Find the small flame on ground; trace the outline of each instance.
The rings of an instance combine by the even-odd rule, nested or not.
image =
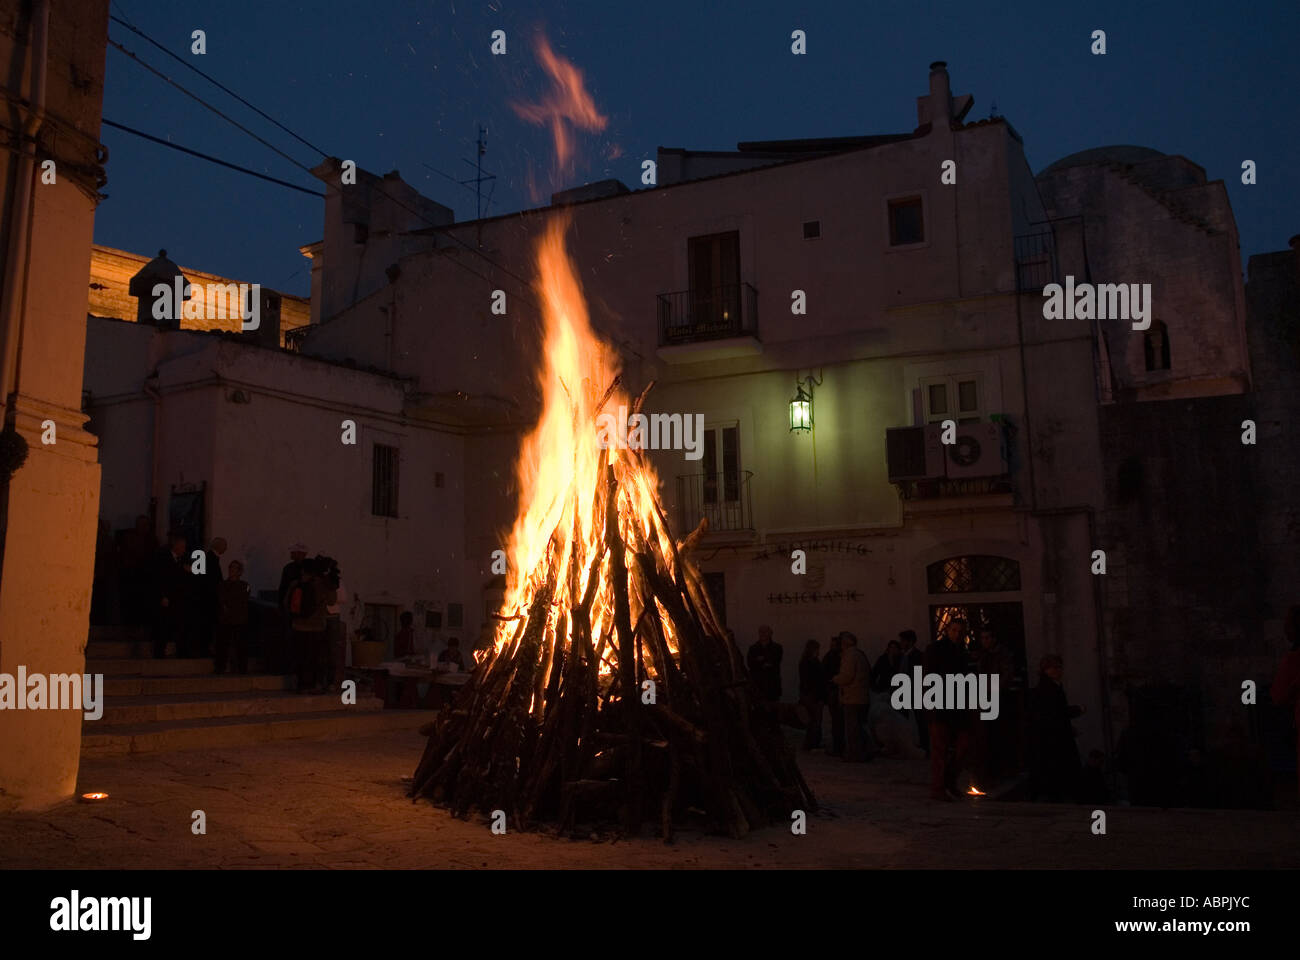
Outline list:
[[[107,799],[109,795],[104,792],[91,792],[82,794],[80,799],[85,802],[92,802]]]
[[[967,796],[986,796],[987,794],[983,791],[979,790],[977,786],[972,783],[967,792]]]

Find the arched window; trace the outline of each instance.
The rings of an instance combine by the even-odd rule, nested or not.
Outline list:
[[[1171,370],[1170,344],[1166,326],[1162,321],[1156,320],[1145,334],[1144,341],[1144,353],[1145,367],[1147,371]]]
[[[975,555],[949,558],[929,565],[927,569],[928,592],[932,594],[945,593],[975,593],[1017,591],[1021,589],[1019,565],[1015,560],[996,556]]]

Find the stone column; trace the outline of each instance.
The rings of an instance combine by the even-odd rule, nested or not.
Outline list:
[[[15,677],[21,664],[29,674],[82,674],[95,549],[100,477],[95,438],[82,429],[88,418],[81,412],[88,279],[95,207],[104,181],[99,138],[109,0],[81,0],[77,3],[0,0],[0,19],[15,29],[0,36],[0,66],[32,107],[24,107],[22,154],[0,154],[0,184],[5,184],[0,234],[5,237],[2,262],[11,285],[9,344],[13,365],[2,381],[4,424],[26,439],[29,455],[9,481],[0,515],[0,673]],[[41,807],[73,795],[80,755],[81,709],[4,710],[0,710],[0,810]]]

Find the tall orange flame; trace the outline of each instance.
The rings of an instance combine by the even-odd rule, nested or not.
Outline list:
[[[497,651],[510,641],[516,623],[549,574],[556,584],[588,584],[594,564],[601,563],[590,613],[592,639],[608,639],[612,632],[615,600],[604,542],[605,511],[604,470],[613,467],[618,485],[617,517],[621,536],[630,544],[656,537],[665,556],[671,556],[672,546],[662,522],[656,522],[658,481],[650,464],[634,451],[601,448],[596,416],[628,404],[628,396],[615,385],[620,366],[615,351],[592,331],[583,292],[564,240],[571,217],[563,213],[552,216],[538,244],[536,287],[541,297],[543,361],[537,374],[543,408],[536,428],[523,440],[516,470],[520,503],[508,542],[509,573],[496,639]],[[551,121],[558,165],[563,168],[572,163],[573,147],[568,125],[600,130],[606,122],[582,84],[581,73],[541,40],[538,45],[539,60],[555,82],[553,91],[537,106],[516,108],[521,115],[538,122]],[[547,632],[550,643],[565,643],[566,638],[556,630],[559,618],[576,599],[559,591]],[[676,650],[676,637],[668,636],[671,649]],[[640,614],[633,597],[632,618]]]
[[[553,90],[537,104],[512,104],[517,114],[537,125],[549,122],[554,140],[556,172],[566,176],[572,169],[575,148],[569,126],[592,131],[604,130],[608,119],[598,111],[594,101],[584,86],[582,73],[574,64],[554,53],[545,36],[539,36],[537,47],[538,60],[553,82]]]

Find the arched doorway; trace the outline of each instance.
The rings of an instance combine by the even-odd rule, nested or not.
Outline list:
[[[1020,564],[1014,559],[995,555],[969,554],[942,559],[928,565],[926,571],[932,641],[940,635],[951,620],[966,620],[968,632],[964,640],[973,659],[979,652],[979,633],[987,628],[1010,654],[1013,676],[1005,688],[999,688],[1000,713],[995,734],[991,734],[983,749],[990,750],[987,770],[997,779],[1023,769],[1024,753],[1024,726],[1028,681]]]

